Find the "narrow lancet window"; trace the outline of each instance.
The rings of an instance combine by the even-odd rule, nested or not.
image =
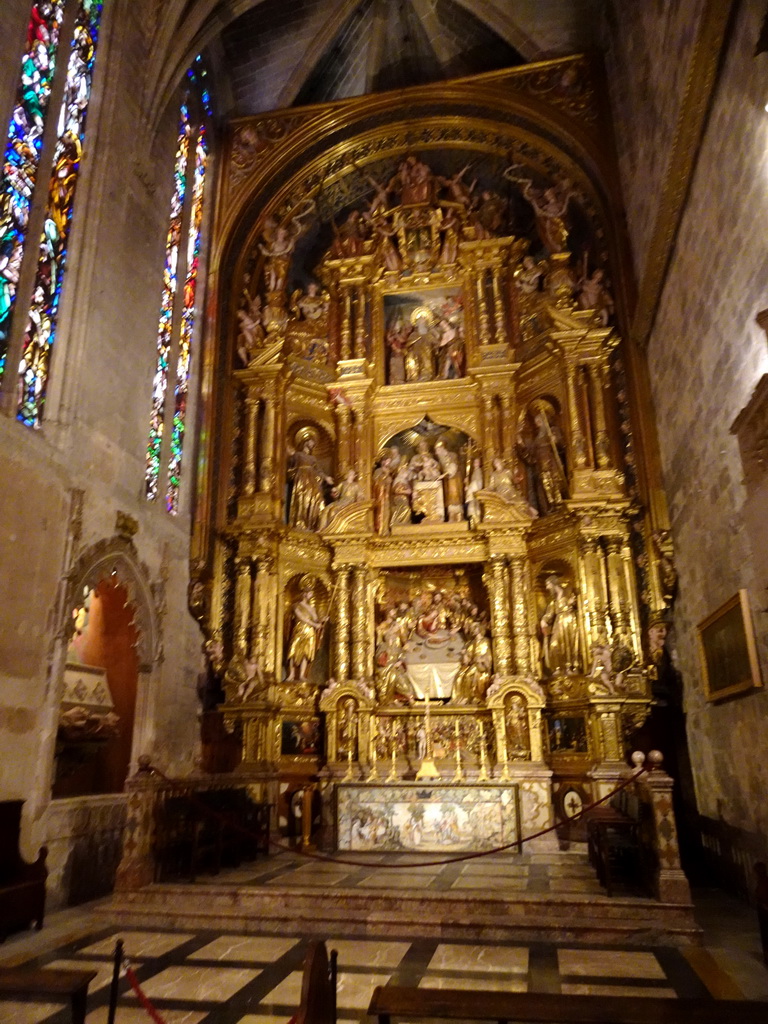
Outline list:
[[[175,388],[175,405],[171,436],[166,505],[168,511],[175,514],[178,510],[178,500],[186,422],[188,387],[191,359],[191,349],[196,313],[196,294],[199,267],[205,176],[208,152],[206,130],[204,124],[199,130],[196,148],[192,205],[187,244],[186,274],[184,287]]]
[[[179,125],[170,220],[166,243],[166,251],[160,316],[157,337],[157,356],[155,373],[153,381],[152,404],[146,460],[146,498],[153,501],[157,496],[159,482],[170,352],[173,332],[173,317],[174,301],[177,289],[177,269],[182,226],[182,219],[186,187],[186,172],[191,130],[187,105],[182,103]]]
[[[16,417],[27,426],[40,426],[47,388],[51,349],[55,338],[75,194],[79,174],[98,38],[100,20],[103,4],[94,0],[80,0],[71,44],[66,84],[58,121],[58,130],[42,234],[40,239],[37,267],[19,367],[19,400]]]
[[[61,24],[66,0],[57,2],[37,2],[32,6],[19,82],[7,135],[0,186],[0,380],[5,369],[11,323],[41,151],[45,120],[55,69]]]

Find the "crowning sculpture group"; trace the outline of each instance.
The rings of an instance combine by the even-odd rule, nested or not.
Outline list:
[[[623,415],[614,380],[613,302],[603,269],[584,240],[571,252],[570,214],[583,201],[571,181],[538,178],[513,154],[496,182],[484,164],[435,148],[434,161],[407,151],[375,174],[350,164],[361,199],[330,214],[316,193],[267,216],[254,243],[231,324],[237,421],[227,533],[220,560],[222,579],[229,580],[206,624],[220,645],[226,721],[241,738],[243,768],[265,777],[305,775],[322,768],[327,784],[377,778],[378,764],[389,763],[389,783],[424,777],[423,765],[457,764],[455,779],[515,780],[547,818],[552,775],[586,780],[589,770],[622,763],[625,741],[646,717],[651,699],[646,677]],[[317,737],[311,749],[298,754],[289,743],[296,730]],[[516,233],[514,210],[527,210],[528,235]]]

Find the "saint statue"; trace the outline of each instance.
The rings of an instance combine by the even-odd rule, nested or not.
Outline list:
[[[328,527],[339,512],[345,507],[365,499],[365,491],[359,482],[356,470],[350,468],[343,479],[331,489],[332,501],[321,511],[319,523],[322,529]]]
[[[289,448],[288,476],[292,484],[288,521],[290,525],[303,529],[314,530],[318,528],[325,503],[323,488],[324,482],[333,485],[334,481],[322,471],[314,454],[318,435],[312,428],[306,427],[299,430],[296,435],[297,449]]]
[[[580,638],[576,595],[570,584],[555,574],[550,574],[545,580],[548,602],[540,623],[542,638],[542,660],[545,669],[553,676],[574,674],[581,670]]]
[[[490,640],[483,630],[482,624],[478,621],[472,621],[469,626],[469,637],[461,656],[461,666],[454,681],[451,699],[451,704],[472,704],[479,703],[483,700],[490,681],[493,663]]]
[[[519,455],[529,468],[531,477],[529,493],[531,501],[535,503],[541,515],[549,514],[568,496],[567,481],[563,453],[564,447],[559,426],[557,422],[555,410],[544,400],[537,400],[532,407],[532,414],[535,433],[532,438],[525,440],[520,436],[517,450]]]
[[[391,516],[392,498],[392,458],[389,454],[385,454],[373,474],[373,488],[374,516],[376,532],[380,535],[385,535],[389,533]]]
[[[475,528],[481,520],[481,508],[476,494],[484,488],[482,465],[481,459],[477,456],[472,459],[471,466],[465,489],[465,496],[466,514],[471,527]]]
[[[319,638],[325,623],[320,619],[314,604],[314,596],[312,586],[306,585],[300,598],[293,606],[292,613],[293,621],[287,658],[288,670],[287,681],[305,681],[309,667],[317,654]]]
[[[464,517],[464,492],[462,475],[457,454],[446,447],[442,440],[438,440],[435,445],[435,454],[439,461],[442,471],[445,503],[448,522],[461,522]]]
[[[504,701],[504,716],[508,759],[513,760],[525,759],[530,753],[530,738],[527,706],[521,694],[514,693],[507,695]]]
[[[390,526],[410,524],[412,517],[412,490],[410,466],[408,459],[403,459],[392,481]]]
[[[507,502],[513,502],[521,500],[521,495],[514,481],[512,473],[500,457],[494,457],[492,464],[492,469],[487,489],[497,494]]]

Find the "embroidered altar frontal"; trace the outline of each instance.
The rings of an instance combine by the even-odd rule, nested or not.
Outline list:
[[[337,794],[337,845],[339,850],[358,851],[384,851],[453,852],[485,850],[516,843],[520,837],[519,797],[517,785],[470,784],[462,785],[448,784],[426,785],[414,782],[391,785],[339,784]]]

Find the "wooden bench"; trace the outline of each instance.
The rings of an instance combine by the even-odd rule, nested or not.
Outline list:
[[[390,1024],[391,1018],[439,1018],[453,1020],[481,1020],[496,1021],[500,1024],[632,1024],[730,1024],[734,1021],[744,1024],[764,1024],[768,1016],[768,1004],[761,1002],[728,1000],[582,995],[495,992],[391,986],[380,986],[375,989],[367,1014],[378,1017],[379,1024]]]
[[[337,952],[332,950],[329,958],[324,941],[313,940],[310,944],[304,961],[301,1000],[299,1010],[292,1020],[293,1024],[336,1024],[336,992]]]
[[[38,930],[43,927],[47,872],[46,863],[47,847],[42,847],[36,861],[30,865],[21,856],[18,849],[23,801],[19,800],[0,801],[0,943],[11,932],[28,927],[32,921]]]
[[[0,968],[0,1003],[3,996],[48,996],[69,997],[71,1004],[72,1020],[73,1024],[85,1024],[88,986],[97,973],[93,970],[68,970],[21,968]]]

